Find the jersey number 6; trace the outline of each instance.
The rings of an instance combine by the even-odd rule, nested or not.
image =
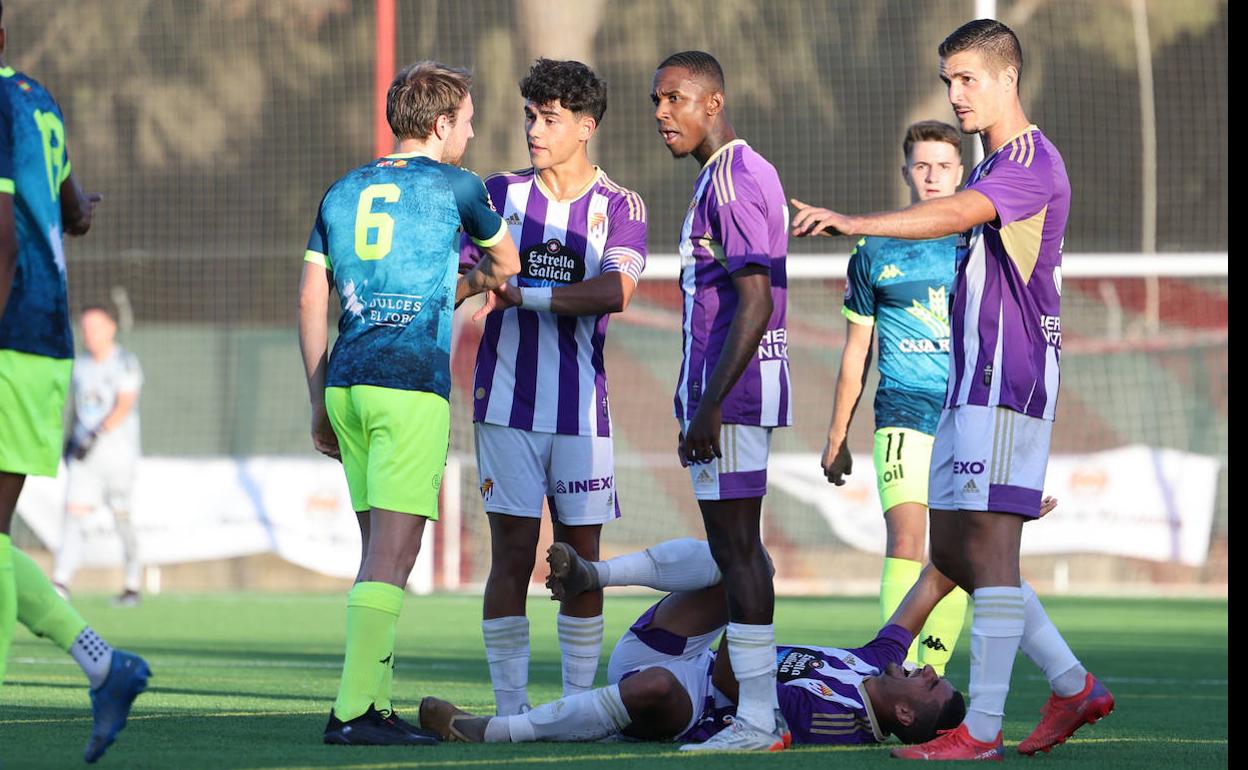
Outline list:
[[[400,189],[395,183],[369,185],[361,192],[357,209],[355,231],[355,251],[360,260],[370,261],[382,259],[391,251],[395,221],[388,213],[372,211],[374,202],[380,200],[386,203],[396,203],[400,197]]]

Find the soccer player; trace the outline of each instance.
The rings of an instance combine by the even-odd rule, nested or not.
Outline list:
[[[870,237],[860,240],[851,256],[842,314],[847,318],[847,339],[842,358],[822,465],[829,482],[841,486],[853,467],[846,436],[863,387],[871,355],[873,331],[878,334],[880,380],[875,399],[874,467],[887,530],[887,539],[880,594],[882,620],[890,617],[917,577],[926,558],[928,479],[932,443],[946,388],[949,351],[948,295],[955,271],[956,236],[917,241]],[[910,192],[911,203],[954,194],[962,178],[961,147],[957,129],[939,121],[922,121],[908,127],[903,144],[905,162],[900,172]],[[942,677],[962,628],[967,598],[965,592],[956,588],[933,611],[906,659],[931,665]]]
[[[706,541],[683,539],[658,544],[647,550],[595,564],[581,558],[563,543],[550,547],[551,578],[547,581],[557,597],[612,585],[643,585],[674,591],[644,613],[619,640],[608,664],[608,687],[542,705],[522,715],[490,718],[474,717],[437,698],[426,698],[421,705],[421,722],[448,739],[475,742],[584,741],[619,735],[645,740],[707,741],[734,722],[740,686],[724,653],[713,648],[729,620],[720,574]],[[779,704],[796,744],[875,744],[891,733],[908,742],[922,741],[958,723],[965,709],[962,696],[930,667],[906,672],[900,664],[928,612],[945,591],[948,580],[930,567],[873,640],[858,649],[786,645],[778,647],[779,679],[775,687]]]
[[[28,474],[55,477],[60,463],[63,431],[62,418],[73,358],[72,330],[69,317],[62,232],[81,236],[88,231],[99,195],[84,193],[71,173],[62,112],[47,90],[32,78],[0,62],[0,438],[0,601],[0,683],[3,679],[15,625],[19,620],[37,635],[47,637],[71,655],[88,677],[94,722],[84,757],[90,763],[102,756],[124,726],[133,701],[145,688],[151,671],[141,657],[110,647],[57,592],[32,559],[12,546],[9,535],[16,503]],[[6,31],[0,25],[0,57],[6,44]]]
[[[1021,47],[1012,30],[997,21],[983,19],[964,24],[940,44],[941,75],[962,131],[980,135],[986,157],[973,171],[967,188],[953,196],[920,202],[900,211],[854,217],[802,206],[793,222],[794,235],[845,234],[920,239],[962,233],[951,309],[953,346],[947,396],[933,447],[929,495],[933,564],[973,595],[970,708],[963,724],[926,744],[893,752],[896,756],[919,759],[997,759],[1003,754],[1001,723],[1015,655],[1020,648],[1043,670],[1053,690],[1038,727],[1017,747],[1024,754],[1046,751],[1113,710],[1113,695],[1083,667],[1048,618],[1033,590],[1020,576],[1019,553],[1023,524],[1039,514],[1058,387],[1062,242],[1070,207],[1070,188],[1062,157],[1044,134],[1027,120],[1018,97],[1023,64]]]
[[[339,691],[324,732],[326,744],[428,745],[438,740],[394,715],[391,694],[396,627],[408,578],[418,553],[426,520],[435,520],[449,441],[450,346],[452,309],[466,297],[498,287],[518,270],[518,254],[501,218],[492,209],[480,179],[457,165],[473,135],[469,72],[425,60],[405,67],[393,80],[387,97],[387,119],[399,143],[398,151],[350,171],[326,192],[306,250],[299,300],[299,335],[312,406],[312,441],[318,451],[341,460],[362,534],[362,558],[356,582],[348,597],[346,650]],[[456,282],[458,243],[461,228],[486,251],[479,265]],[[342,302],[338,340],[326,362],[328,300],[332,286]]]
[[[603,351],[609,315],[626,309],[646,261],[646,209],[639,195],[618,185],[589,160],[588,149],[607,109],[607,85],[581,62],[538,59],[520,85],[531,168],[493,175],[484,182],[494,206],[504,217],[521,254],[521,271],[514,281],[491,295],[476,318],[487,318],[477,357],[474,387],[474,426],[481,494],[491,532],[491,569],[485,586],[482,629],[498,715],[510,715],[528,708],[529,626],[524,603],[536,556],[543,502],[548,500],[555,541],[570,543],[585,558],[597,559],[602,524],[619,516]],[[562,603],[557,620],[564,695],[592,688],[603,639],[602,594],[590,592]],[[479,249],[466,240],[461,258],[465,266],[475,263]]]
[[[122,544],[125,565],[123,591],[116,601],[119,606],[137,606],[143,567],[130,519],[131,494],[140,451],[138,400],[143,379],[137,358],[114,341],[118,324],[103,305],[90,305],[81,312],[80,323],[86,352],[75,358],[70,386],[74,405],[74,423],[66,453],[69,476],[63,540],[55,560],[52,580],[64,597],[83,556],[85,518],[105,504],[113,515]]]
[[[732,668],[741,690],[737,720],[705,744],[689,744],[688,749],[743,750],[770,748],[783,738],[776,697],[776,652],[773,622],[774,592],[768,558],[761,541],[760,523],[772,429],[792,423],[785,320],[788,210],[778,175],[772,165],[736,134],[727,116],[723,70],[714,56],[697,50],[670,55],[656,70],[651,93],[659,134],[674,158],[695,157],[701,166],[681,235],[683,309],[682,362],[675,399],[680,461],[688,467],[714,559],[723,575],[730,616],[727,633]]]

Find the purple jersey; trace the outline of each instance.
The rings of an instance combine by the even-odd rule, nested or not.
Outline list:
[[[683,359],[674,401],[677,420],[692,420],[705,386],[718,361],[739,301],[731,275],[751,264],[769,268],[774,308],[756,354],[722,403],[722,423],[770,427],[791,425],[792,411],[785,322],[787,286],[785,259],[788,250],[788,204],[775,168],[742,140],[735,140],[721,147],[706,163],[696,179],[694,195],[683,225],[679,249],[681,257],[681,287],[684,295],[682,341]]]
[[[611,436],[603,351],[609,315],[571,316],[514,308],[488,315],[478,352],[474,382],[474,421],[538,432],[574,435]],[[511,283],[523,287],[559,287],[588,280],[610,272],[623,272],[638,281],[646,260],[646,211],[640,196],[614,183],[601,171],[576,200],[557,202],[531,168],[522,172],[495,174],[484,182],[494,208],[502,215],[520,252],[521,272]],[[465,238],[461,252],[461,265],[473,265],[480,252]]]
[[[882,674],[889,663],[902,664],[914,636],[899,625],[887,625],[864,647],[849,649],[806,646],[777,645],[777,691],[779,706],[797,744],[872,744],[884,741],[887,735],[881,727],[863,685],[865,679]],[[698,723],[686,734],[691,741],[704,741],[726,725],[725,716],[735,712],[735,706],[716,708],[709,702]]]
[[[1054,420],[1059,380],[1061,266],[1064,234],[1069,212],[1071,191],[1062,156],[1034,124],[983,160],[975,169],[966,188],[981,193],[993,203],[998,218],[959,237],[959,260],[951,312],[953,348],[946,406],[973,405],[1004,407],[1034,417]]]

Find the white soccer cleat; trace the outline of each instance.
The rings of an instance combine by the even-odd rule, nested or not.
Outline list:
[[[694,743],[682,745],[680,751],[783,751],[786,747],[783,735],[777,732],[768,732],[739,719],[733,719],[725,728],[703,743]]]

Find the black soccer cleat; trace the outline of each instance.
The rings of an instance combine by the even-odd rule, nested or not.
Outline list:
[[[337,718],[332,711],[324,732],[323,743],[334,745],[435,745],[440,742],[436,734],[415,727],[394,716],[393,712],[388,711],[386,716],[376,710],[371,704],[364,714],[345,722]]]

